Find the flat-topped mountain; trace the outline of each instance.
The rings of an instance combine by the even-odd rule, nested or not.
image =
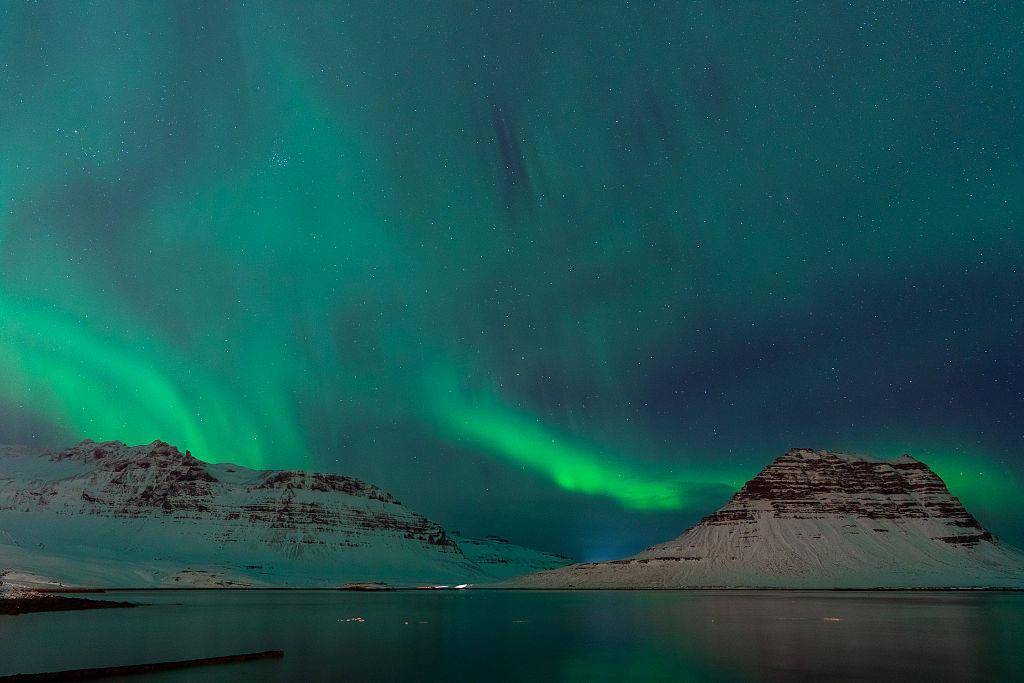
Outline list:
[[[25,584],[58,582],[67,585],[95,587],[196,586],[335,586],[350,582],[381,582],[398,585],[491,581],[568,564],[568,559],[495,540],[452,537],[438,524],[402,505],[392,494],[376,486],[343,475],[287,470],[255,470],[234,465],[205,463],[161,441],[133,448],[119,442],[96,443],[88,440],[59,453],[31,453],[22,448],[0,448],[0,580]]]
[[[791,588],[959,588],[1024,587],[1024,553],[999,543],[966,509],[927,465],[907,455],[890,461],[808,449],[794,449],[774,461],[741,488],[723,508],[705,518],[677,538],[626,559],[574,565],[521,578],[513,583],[519,587],[558,588],[685,588],[708,587]]]

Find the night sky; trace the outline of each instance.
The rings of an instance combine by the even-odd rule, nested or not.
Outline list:
[[[983,523],[1010,542],[1024,543],[1024,360],[1024,221],[1024,10],[1016,3],[898,6],[864,3],[510,2],[153,2],[6,2],[0,5],[0,442],[62,446],[84,437],[142,443],[160,438],[205,459],[255,467],[328,469],[370,480],[450,529],[493,534],[590,561],[632,552],[679,533],[791,445],[889,455],[909,452],[931,464]]]

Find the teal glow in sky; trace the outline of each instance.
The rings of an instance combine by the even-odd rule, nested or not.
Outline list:
[[[234,3],[193,5],[157,2],[5,3],[0,12],[0,440],[60,445],[79,438],[170,441],[204,458],[253,466],[327,469],[369,479],[448,525],[578,554],[625,552],[674,535],[727,498],[729,491],[791,445],[934,456],[940,472],[995,531],[1020,541],[1022,365],[1022,102],[1021,12],[1016,6],[924,8],[787,4],[711,7],[676,2],[518,3]]]

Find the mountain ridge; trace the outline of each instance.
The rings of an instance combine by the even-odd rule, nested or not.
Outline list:
[[[74,585],[88,587],[327,587],[356,582],[382,582],[398,585],[492,581],[568,563],[567,558],[506,543],[450,535],[442,526],[405,506],[389,492],[373,484],[340,474],[291,470],[256,470],[227,463],[207,463],[160,440],[133,447],[118,441],[96,442],[88,439],[62,451],[37,453],[14,447],[0,448],[0,578],[10,583]]]
[[[722,508],[700,520],[678,537],[621,560],[577,564],[520,578],[510,583],[512,587],[539,588],[1024,588],[1024,553],[1002,544],[984,528],[927,465],[907,454],[891,460],[796,447],[776,459],[740,488]]]

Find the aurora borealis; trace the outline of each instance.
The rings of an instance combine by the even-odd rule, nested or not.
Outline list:
[[[855,3],[758,4],[477,2],[291,3],[4,3],[0,17],[0,441],[63,445],[75,439],[166,440],[207,459],[258,467],[326,469],[365,478],[448,526],[600,559],[675,535],[790,445],[915,455],[931,463],[993,531],[1020,543],[1024,368],[1021,362],[1024,110],[1020,9],[1013,5],[918,8]]]

